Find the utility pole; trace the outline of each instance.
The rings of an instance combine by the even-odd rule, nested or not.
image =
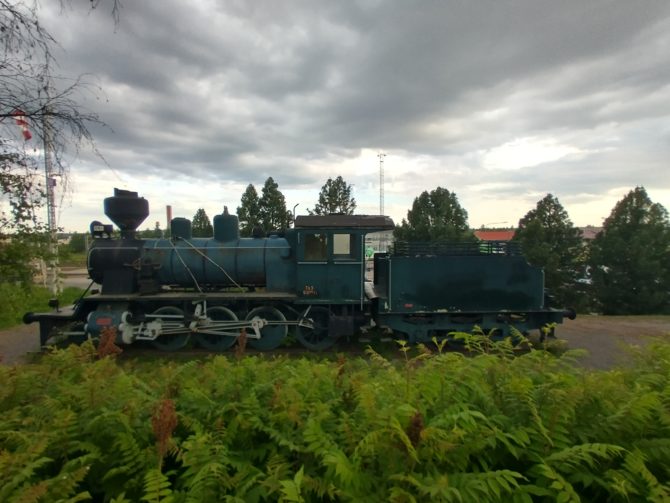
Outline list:
[[[378,153],[379,163],[379,182],[380,186],[379,207],[379,214],[382,215],[384,214],[384,159],[386,154],[382,152]],[[380,233],[379,246],[379,251],[385,251],[385,241],[383,232]]]

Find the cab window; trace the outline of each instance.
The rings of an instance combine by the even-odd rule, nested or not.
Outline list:
[[[327,261],[328,245],[327,234],[305,234],[305,241],[304,261]]]
[[[333,255],[335,259],[352,259],[356,257],[355,236],[352,234],[333,234]]]

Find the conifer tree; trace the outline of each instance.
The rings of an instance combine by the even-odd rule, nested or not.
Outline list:
[[[651,202],[644,187],[637,187],[616,204],[609,217],[605,220],[603,229],[592,242],[590,250],[590,261],[593,286],[595,296],[603,313],[608,314],[631,314],[664,313],[670,312],[670,225],[667,211],[661,204]]]
[[[469,228],[467,211],[462,208],[455,193],[441,187],[438,187],[431,192],[425,191],[413,201],[412,210],[408,210],[407,219],[403,219],[401,224],[396,226],[393,234],[396,239],[406,241],[436,241],[440,240],[459,241],[476,239]]]
[[[545,284],[554,298],[557,306],[584,308],[586,303],[585,293],[580,289],[577,280],[584,276],[585,266],[584,250],[580,231],[572,223],[567,212],[556,197],[549,193],[537,203],[536,207],[519,220],[518,228],[513,239],[521,244],[524,255],[530,264],[544,268]]]
[[[261,223],[260,210],[260,203],[258,194],[255,188],[252,184],[249,184],[246,189],[241,198],[241,205],[236,209],[240,224],[240,235],[244,237],[251,237],[254,227],[260,227]]]
[[[339,176],[335,179],[329,178],[322,187],[319,195],[319,199],[313,210],[308,210],[309,214],[322,215],[326,215],[334,213],[339,213],[347,215],[352,215],[356,207],[356,200],[351,196],[352,186],[346,183],[342,177]]]
[[[197,211],[192,220],[192,233],[193,237],[209,237],[213,236],[213,228],[210,220],[204,209],[200,208]]]
[[[287,211],[284,195],[278,190],[278,184],[274,181],[272,177],[269,177],[264,184],[259,202],[259,209],[261,225],[265,232],[275,230],[288,228],[291,217],[290,212]]]

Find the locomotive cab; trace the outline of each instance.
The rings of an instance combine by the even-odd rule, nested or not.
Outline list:
[[[326,216],[301,216],[296,219],[297,274],[296,285],[297,303],[306,304],[339,304],[362,305],[365,301],[364,285],[365,279],[365,235],[369,233],[393,229],[393,222],[389,217],[364,215],[330,215]]]

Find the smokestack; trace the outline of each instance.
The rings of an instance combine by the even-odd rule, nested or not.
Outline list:
[[[167,205],[166,208],[167,223],[166,228],[169,232],[171,229],[172,213],[172,209],[171,205]]]

